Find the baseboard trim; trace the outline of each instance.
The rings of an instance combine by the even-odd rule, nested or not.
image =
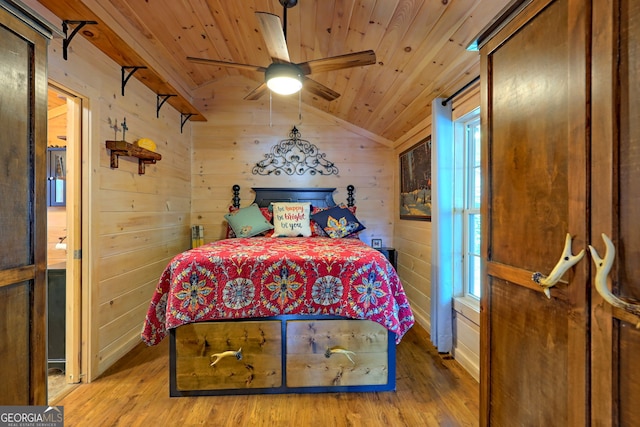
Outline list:
[[[480,374],[479,363],[478,356],[472,352],[468,351],[463,347],[454,347],[453,352],[453,357],[475,380],[479,382]]]

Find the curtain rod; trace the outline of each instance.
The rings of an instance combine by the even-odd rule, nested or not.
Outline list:
[[[480,80],[480,76],[478,76],[457,91],[452,95],[447,98],[443,101],[442,102],[442,106],[446,106],[447,103],[456,97],[467,89],[474,84]]]

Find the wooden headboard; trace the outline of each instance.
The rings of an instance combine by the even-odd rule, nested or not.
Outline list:
[[[333,198],[333,194],[337,188],[275,188],[253,187],[255,194],[255,198],[253,203],[257,203],[259,207],[268,207],[271,202],[310,202],[312,206],[319,207],[329,207],[337,205]],[[240,207],[240,185],[233,185],[233,205],[236,209]],[[347,185],[347,206],[354,206],[354,198],[353,196],[355,188],[353,185]]]

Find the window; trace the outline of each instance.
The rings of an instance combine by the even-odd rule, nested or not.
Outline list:
[[[480,269],[481,259],[480,247],[481,241],[481,217],[480,213],[481,193],[481,150],[479,110],[475,110],[455,122],[455,144],[454,157],[455,165],[454,202],[455,254],[459,258],[454,265],[457,270],[454,274],[456,281],[455,295],[479,299],[481,294],[481,273]]]

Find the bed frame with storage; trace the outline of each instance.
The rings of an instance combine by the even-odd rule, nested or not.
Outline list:
[[[377,323],[367,320],[356,320],[330,316],[283,315],[274,317],[202,322],[188,324],[170,330],[170,396],[247,394],[389,391],[395,390],[395,334]],[[336,205],[333,199],[334,188],[253,188],[256,193],[255,202],[264,207],[275,201],[308,202],[320,207]],[[240,187],[235,185],[233,206],[240,207],[239,193]],[[348,205],[353,206],[353,186],[348,186]]]

